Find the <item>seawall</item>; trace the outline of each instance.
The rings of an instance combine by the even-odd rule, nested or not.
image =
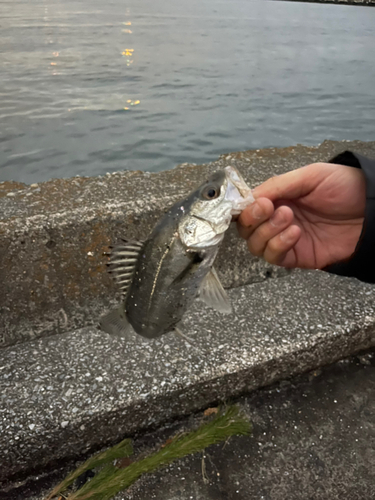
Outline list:
[[[184,319],[184,332],[195,340],[195,349],[171,334],[150,342],[125,342],[99,331],[95,326],[101,314],[118,302],[119,294],[105,270],[107,248],[119,238],[144,239],[158,218],[172,203],[186,194],[210,172],[230,164],[236,166],[252,187],[268,178],[312,162],[326,161],[346,148],[375,158],[375,143],[326,141],[318,147],[299,146],[230,153],[207,165],[182,165],[170,171],[153,174],[138,172],[119,172],[95,178],[58,179],[32,186],[9,182],[0,183],[0,243],[1,307],[0,392],[1,396],[0,449],[0,481],[21,477],[68,457],[76,456],[132,433],[270,383],[333,361],[375,344],[375,291],[373,286],[321,272],[286,271],[251,256],[233,229],[229,231],[217,262],[218,272],[232,299],[235,314],[225,317],[197,302]]]

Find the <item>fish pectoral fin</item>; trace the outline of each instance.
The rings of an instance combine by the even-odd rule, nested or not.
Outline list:
[[[132,328],[126,317],[125,313],[121,307],[116,309],[105,315],[100,318],[99,325],[102,330],[107,333],[124,338],[129,338],[132,332]]]
[[[143,248],[143,243],[135,241],[123,241],[123,244],[118,245],[113,248],[110,255],[110,259],[108,265],[109,271],[113,276],[116,282],[119,286],[125,299],[134,275],[134,272],[138,261],[139,255]]]
[[[206,276],[202,282],[200,287],[199,294],[199,298],[206,303],[206,305],[213,308],[222,313],[228,314],[232,312],[231,304],[228,296],[224,289],[214,268],[213,267]]]

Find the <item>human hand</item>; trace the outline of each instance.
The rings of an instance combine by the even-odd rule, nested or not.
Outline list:
[[[270,263],[289,268],[295,267],[315,269],[321,269],[329,265],[349,258],[354,251],[361,234],[364,218],[366,199],[366,186],[364,174],[360,169],[327,163],[316,163],[269,179],[253,190],[255,202],[244,209],[238,218],[237,225],[240,236],[246,240],[251,253],[256,256],[261,256]]]

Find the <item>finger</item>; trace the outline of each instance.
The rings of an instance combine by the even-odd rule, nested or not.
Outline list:
[[[251,253],[256,256],[262,256],[270,240],[283,231],[292,224],[294,217],[293,211],[288,206],[282,206],[275,210],[275,211],[271,218],[259,226],[247,240],[248,247]]]
[[[263,256],[266,261],[272,264],[287,267],[295,267],[297,263],[295,254],[292,250],[299,240],[301,235],[301,228],[296,225],[291,225],[269,241],[265,249]]]
[[[279,199],[294,199],[308,194],[314,189],[321,179],[322,169],[320,168],[320,164],[312,164],[286,173],[279,176],[275,176],[269,179],[254,189],[253,194],[255,198],[264,197],[268,198],[272,201]]]
[[[237,222],[237,226],[240,237],[241,237],[247,240],[249,237],[256,229],[258,227],[272,216],[274,212],[274,207],[272,202],[266,198],[260,198],[247,207],[242,211],[238,218]]]

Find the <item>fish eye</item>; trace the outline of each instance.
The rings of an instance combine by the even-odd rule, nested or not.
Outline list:
[[[220,190],[215,188],[211,186],[208,186],[202,193],[204,198],[209,199],[207,200],[213,199],[218,197],[220,193]]]

